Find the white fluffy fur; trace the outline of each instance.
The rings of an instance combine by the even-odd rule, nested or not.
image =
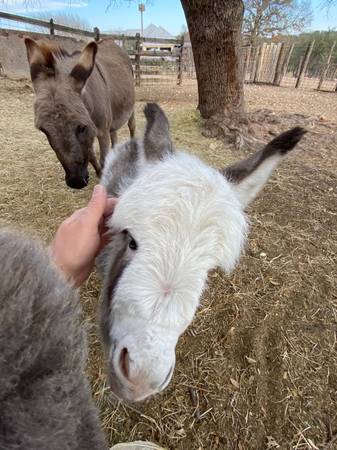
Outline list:
[[[286,153],[298,143],[305,131],[298,127],[281,134],[254,155],[224,169],[223,174],[187,153],[172,151],[168,120],[157,104],[147,104],[144,110],[147,121],[144,140],[131,141],[116,147],[106,160],[102,180],[109,192],[119,196],[119,201],[109,224],[111,231],[116,234],[114,241],[109,245],[101,259],[106,265],[102,304],[102,318],[101,325],[109,359],[110,384],[115,393],[125,399],[140,400],[165,388],[170,381],[175,363],[175,347],[179,337],[191,322],[198,306],[210,268],[221,267],[227,274],[233,269],[240,255],[248,229],[248,221],[243,210],[257,194]]]
[[[111,315],[111,339],[118,344],[114,352],[116,359],[122,348],[127,348],[130,355],[130,378],[147,380],[146,388],[128,397],[138,400],[156,392],[175,361],[174,349],[179,336],[191,322],[197,308],[210,269],[221,266],[227,273],[232,270],[239,257],[247,231],[247,220],[232,186],[220,173],[189,154],[178,152],[163,161],[149,165],[139,165],[139,174],[122,194],[108,226],[115,232],[126,228],[139,245],[136,252],[129,251],[130,262],[119,281],[113,297]],[[106,162],[103,184],[109,179],[115,158],[112,154]],[[120,376],[117,359],[113,364],[117,367],[116,375]]]

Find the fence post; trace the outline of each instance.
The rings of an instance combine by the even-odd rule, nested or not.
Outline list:
[[[279,86],[280,86],[284,72],[284,68],[286,60],[286,47],[285,43],[282,43],[281,46],[278,58],[276,65],[275,74],[273,82],[274,85]]]
[[[50,31],[50,35],[53,36],[54,36],[55,33],[54,24],[53,18],[51,18],[49,22],[50,26],[49,25]]]
[[[330,51],[324,68],[319,81],[317,88],[317,90],[320,90],[321,88],[328,71],[330,62],[336,43],[336,41],[334,41],[330,49]]]
[[[100,31],[98,27],[94,27],[93,32],[94,30],[94,37],[95,41],[99,41],[100,39]]]
[[[184,34],[181,39],[180,49],[179,52],[177,60],[178,66],[177,81],[177,85],[181,85],[182,83],[183,62],[183,56],[184,38]]]
[[[256,67],[257,57],[259,50],[259,46],[255,47],[252,47],[252,61],[249,80],[252,84],[254,81],[256,71]]]
[[[303,55],[299,57],[299,61],[297,66],[296,67],[293,72],[293,76],[297,79],[299,75],[300,71],[301,68],[304,60],[304,56]]]
[[[136,50],[135,57],[135,84],[136,86],[140,86],[141,82],[140,71],[140,60],[141,46],[141,42],[140,33],[137,33],[136,36],[136,41],[135,52]]]
[[[311,55],[311,53],[315,43],[315,40],[314,40],[309,43],[309,44],[306,51],[302,64],[300,68],[298,78],[296,82],[295,88],[301,87],[300,86],[301,84]]]
[[[245,82],[246,77],[247,69],[249,65],[251,53],[251,50],[252,48],[250,44],[247,48],[246,57],[244,62],[243,71],[243,82]]]
[[[270,60],[270,70],[268,76],[268,83],[273,84],[276,73],[277,65],[282,47],[282,43],[272,43],[271,47]]]
[[[260,77],[261,67],[262,69],[262,62],[265,49],[266,45],[264,42],[259,48],[258,56],[257,58],[256,71],[254,75],[254,83],[258,82]]]
[[[282,77],[287,74],[287,72],[290,60],[294,47],[294,43],[292,43],[290,47],[286,58],[285,65],[284,65]],[[281,80],[282,83],[282,79]]]

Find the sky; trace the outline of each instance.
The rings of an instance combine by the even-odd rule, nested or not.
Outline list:
[[[116,0],[110,8],[105,10],[110,0],[0,0],[0,10],[28,16],[39,13],[48,14],[51,18],[53,14],[68,13],[75,14],[85,19],[92,27],[97,26],[103,31],[112,30],[116,31],[125,29],[136,28],[140,28],[140,14],[138,11],[137,0]],[[152,0],[145,1],[144,28],[152,23],[165,28],[173,35],[179,34],[186,23],[183,10],[181,6],[180,0]],[[311,0],[314,18],[310,27],[308,30],[318,30],[337,29],[337,0],[334,7],[329,10],[322,8],[323,0]]]

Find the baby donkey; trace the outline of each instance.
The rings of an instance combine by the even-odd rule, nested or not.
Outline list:
[[[260,151],[248,158],[222,170],[216,170],[192,155],[181,151],[175,151],[171,142],[168,119],[157,104],[147,104],[144,110],[147,122],[145,134],[142,140],[131,140],[115,147],[106,160],[101,182],[107,188],[109,195],[118,196],[119,201],[108,225],[113,238],[99,258],[98,265],[104,281],[100,317],[102,334],[107,356],[109,380],[113,391],[121,398],[136,401],[141,400],[164,389],[170,382],[175,364],[175,348],[179,337],[191,322],[196,311],[210,269],[220,267],[229,274],[238,260],[248,232],[248,222],[244,209],[256,196],[277,166],[291,149],[295,147],[305,133],[304,129],[296,127],[276,137]]]

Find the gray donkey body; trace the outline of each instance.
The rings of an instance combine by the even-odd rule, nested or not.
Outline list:
[[[47,137],[65,171],[65,179],[68,186],[79,189],[88,185],[88,162],[92,164],[99,177],[107,152],[116,142],[116,131],[128,122],[131,138],[135,133],[134,107],[135,99],[132,66],[128,55],[109,38],[98,43],[91,42],[81,52],[77,51],[71,54],[51,42],[35,41],[27,37],[25,41],[33,86],[36,94],[35,107],[35,124]],[[93,142],[97,135],[100,148],[100,165],[96,160],[93,149]]]
[[[23,238],[14,233],[2,230],[0,234],[0,433],[0,450],[106,450],[107,448],[100,426],[97,411],[92,401],[89,386],[85,374],[87,351],[85,332],[80,325],[80,308],[78,299],[73,290],[65,282],[52,265],[47,254],[38,243]]]

